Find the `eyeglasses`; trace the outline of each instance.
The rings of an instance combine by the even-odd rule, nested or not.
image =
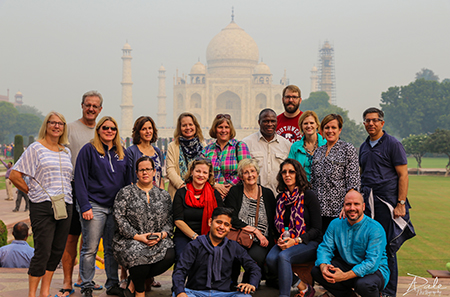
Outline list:
[[[111,131],[117,131],[117,127],[101,126],[103,127],[101,127],[103,131],[107,131],[107,130],[111,129]]]
[[[102,106],[98,106],[89,104],[84,104],[83,102],[83,104],[87,110],[88,109],[92,108],[96,110],[97,110]]]
[[[139,173],[145,173],[143,172],[149,173],[155,169],[153,168],[145,168],[137,170]]]
[[[374,119],[366,119],[365,118],[364,123],[369,124],[372,122],[375,124],[378,122],[382,122],[383,120],[384,119],[376,118]]]
[[[64,126],[65,124],[66,123],[55,121],[48,121],[47,123],[51,125],[52,126],[58,126],[56,125],[60,126]]]
[[[217,114],[216,117],[216,119],[219,119],[224,118],[228,120],[232,119],[230,118],[232,117],[228,114]]]
[[[283,170],[282,172],[281,170],[281,175],[288,175],[286,174],[292,175],[296,174],[296,171],[294,170]]]
[[[298,99],[301,97],[297,96],[284,96],[284,98],[289,100],[292,99]]]

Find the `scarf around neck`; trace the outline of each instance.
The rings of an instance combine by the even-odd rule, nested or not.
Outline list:
[[[207,234],[210,228],[208,225],[208,221],[211,217],[213,212],[216,207],[217,209],[217,203],[216,199],[214,195],[214,190],[210,184],[207,181],[202,189],[200,190],[195,189],[192,183],[188,183],[186,186],[187,190],[186,194],[185,199],[186,204],[190,207],[199,208],[203,208],[202,222],[201,227],[201,234],[203,235]],[[199,193],[200,191],[200,198],[198,199],[195,198],[195,195]]]
[[[179,138],[179,147],[180,153],[179,158],[180,176],[183,178],[187,171],[189,164],[195,157],[199,156],[203,148],[202,144],[200,142],[198,136],[188,140],[181,136]]]
[[[298,191],[298,187],[295,187],[293,192],[291,194],[288,189],[283,193],[282,193],[277,202],[275,224],[277,231],[281,233],[284,232],[284,227],[289,227],[289,231],[292,238],[298,237],[306,232],[306,227],[304,217],[304,195],[302,192],[301,196]],[[284,226],[284,219],[286,208],[286,206],[291,206],[291,213],[289,222],[289,226]]]
[[[207,236],[210,234],[207,234],[202,236],[196,237],[205,248],[209,255],[208,254],[207,278],[206,287],[211,288],[212,282],[221,280],[221,276],[222,262],[223,251],[227,245],[229,240],[225,237],[222,244],[214,247],[208,240]]]

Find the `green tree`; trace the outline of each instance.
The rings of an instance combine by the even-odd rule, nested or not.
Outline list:
[[[23,135],[32,135],[36,136],[38,134],[40,127],[42,124],[42,120],[37,116],[33,114],[18,114],[16,118],[17,119],[16,124],[13,130],[13,133]]]
[[[13,132],[13,128],[15,127],[17,115],[18,115],[18,111],[14,108],[13,104],[5,101],[0,101],[0,143],[3,143],[5,141],[9,134]]]
[[[427,151],[428,149],[428,136],[424,134],[420,134],[422,135],[411,135],[403,140],[402,143],[404,147],[407,154],[414,156],[418,164],[418,168],[421,168],[421,164],[422,158]]]
[[[449,160],[448,164],[446,166],[446,172],[445,177],[446,175],[447,177],[450,172],[450,130],[438,129],[436,131],[429,136],[428,143],[428,148],[430,152],[441,154],[444,154],[448,156]]]
[[[382,93],[381,107],[385,114],[386,128],[393,134],[403,138],[407,137],[412,134],[415,135],[431,133],[438,128],[450,128],[450,121],[448,121],[450,112],[450,83],[442,83],[421,79],[413,82],[406,86],[400,86],[390,87],[387,91]]]
[[[342,131],[340,137],[344,141],[352,143],[355,147],[359,147],[365,139],[364,129],[362,124],[358,124],[353,120],[348,117],[348,111],[340,107],[333,105],[329,103],[329,95],[325,92],[322,91],[318,92],[312,92],[309,98],[302,101],[300,108],[303,111],[309,110],[313,110],[318,116],[321,121],[326,115],[334,113],[335,114],[339,114],[343,117],[344,123]]]
[[[34,136],[32,135],[30,135],[28,139],[28,143],[27,146],[28,146],[34,142],[35,140]]]
[[[14,142],[14,163],[16,163],[19,159],[24,151],[23,136],[21,135],[15,135]]]
[[[42,112],[35,107],[34,106],[24,105],[19,105],[15,107],[19,112],[21,114],[32,114],[40,118],[42,122],[44,120],[45,116]]]
[[[422,68],[421,71],[417,72],[416,75],[416,80],[421,79],[429,80],[434,81],[439,81],[439,77],[437,75],[436,76],[432,70],[426,68]]]

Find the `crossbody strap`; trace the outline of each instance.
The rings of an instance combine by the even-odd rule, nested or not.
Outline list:
[[[259,216],[260,203],[261,197],[261,186],[258,186],[258,194],[257,203],[255,219],[255,228],[257,228]]]

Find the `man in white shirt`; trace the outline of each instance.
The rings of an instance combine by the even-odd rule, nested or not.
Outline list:
[[[253,158],[257,159],[260,170],[259,182],[263,186],[271,189],[276,197],[277,193],[276,189],[277,185],[276,177],[281,163],[288,157],[291,145],[290,141],[281,136],[276,133],[277,121],[277,116],[274,110],[267,108],[261,111],[259,115],[258,123],[260,127],[259,131],[248,136],[241,141],[246,143]]]

